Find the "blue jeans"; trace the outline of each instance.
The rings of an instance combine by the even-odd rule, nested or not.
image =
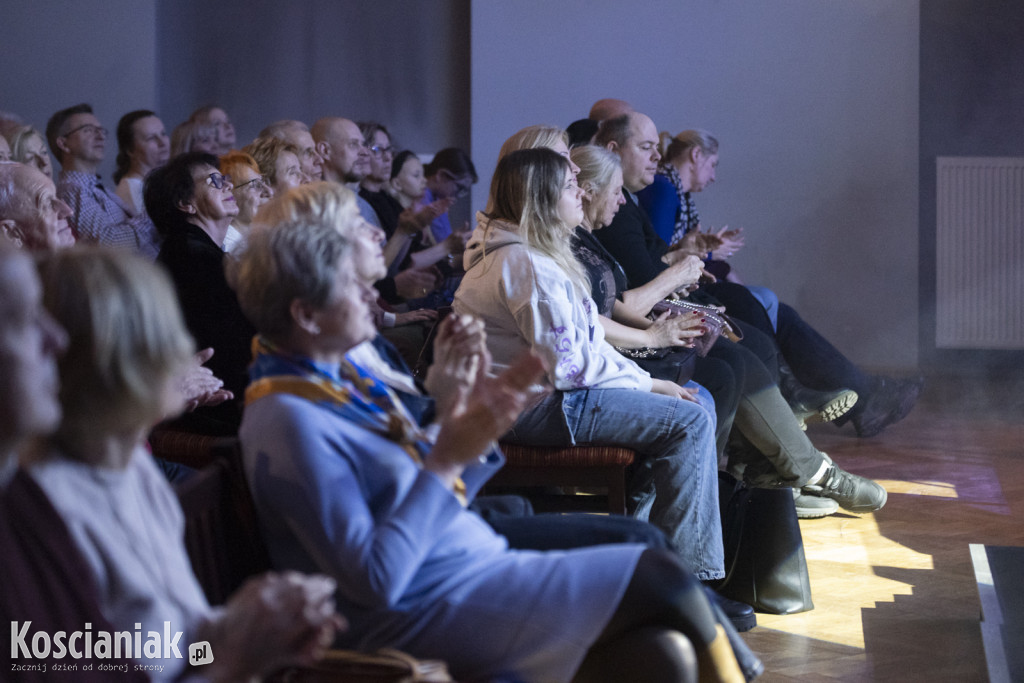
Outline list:
[[[519,443],[543,446],[564,446],[579,443],[614,444],[636,450],[639,458],[628,484],[629,508],[635,517],[652,523],[663,531],[698,578],[706,581],[724,577],[724,563],[718,495],[718,483],[713,416],[698,404],[648,392],[622,389],[556,391],[521,416],[506,439]]]
[[[754,297],[760,302],[769,318],[773,330],[778,330],[779,299],[773,290],[760,286],[747,286],[747,288]]]

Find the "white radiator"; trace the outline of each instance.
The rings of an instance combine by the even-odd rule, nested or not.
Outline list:
[[[1024,158],[937,157],[937,237],[936,241],[937,307],[936,347],[955,349],[1024,349]]]

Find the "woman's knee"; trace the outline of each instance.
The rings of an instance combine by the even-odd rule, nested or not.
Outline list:
[[[646,626],[627,633],[614,640],[592,648],[574,677],[574,682],[581,683],[586,682],[635,680],[655,683],[664,682],[696,681],[698,673],[697,656],[694,646],[686,637],[676,630]]]
[[[653,614],[685,608],[689,605],[699,605],[704,601],[703,587],[676,553],[653,549],[647,549],[640,556],[622,601],[630,607],[650,610]]]

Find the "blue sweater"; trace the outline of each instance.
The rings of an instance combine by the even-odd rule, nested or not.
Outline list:
[[[467,511],[433,474],[421,469],[399,445],[349,422],[329,410],[293,395],[273,394],[247,405],[240,435],[246,469],[273,564],[278,568],[330,574],[338,581],[337,605],[351,625],[338,644],[358,648],[398,647],[420,657],[444,659],[458,678],[569,681],[590,646],[600,634],[623,596],[643,545],[614,545],[562,552],[515,551],[473,512]],[[470,498],[496,467],[491,462],[468,468],[464,476]]]

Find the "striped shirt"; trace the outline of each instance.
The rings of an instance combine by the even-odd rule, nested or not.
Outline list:
[[[77,239],[81,241],[130,249],[154,260],[159,251],[160,237],[148,216],[143,211],[134,217],[121,200],[104,186],[99,176],[85,172],[64,170],[60,174],[57,189],[58,197],[69,205],[72,211],[68,221]]]

